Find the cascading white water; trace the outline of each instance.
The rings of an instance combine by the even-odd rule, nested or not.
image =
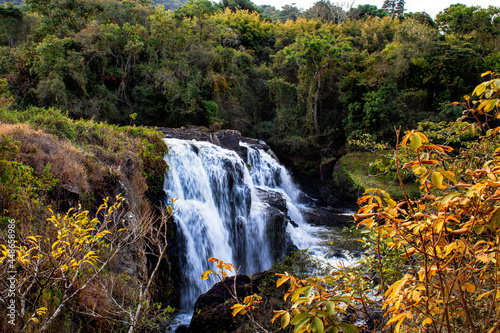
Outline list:
[[[285,167],[279,163],[275,157],[269,153],[258,149],[253,149],[248,145],[241,143],[248,148],[248,163],[252,166],[251,171],[252,178],[255,185],[268,191],[272,190],[280,193],[286,199],[289,218],[295,223],[295,226],[288,224],[287,231],[291,238],[293,243],[300,249],[308,249],[313,255],[324,256],[324,249],[320,244],[319,239],[314,236],[321,228],[312,226],[306,223],[302,211],[302,206],[298,202],[300,191]]]
[[[174,204],[175,216],[181,231],[184,254],[182,265],[184,280],[181,293],[181,301],[184,306],[192,306],[199,295],[209,289],[215,280],[201,281],[201,275],[207,269],[214,269],[205,261],[210,257],[216,257],[224,261],[233,263],[236,268],[241,267],[240,273],[252,273],[269,268],[272,262],[265,231],[266,211],[259,201],[249,172],[244,162],[235,152],[227,150],[206,142],[165,139],[170,151],[166,158],[169,168],[165,185],[167,198],[179,198]]]
[[[165,157],[169,167],[165,184],[165,190],[168,198],[179,198],[174,204],[175,217],[182,235],[181,246],[184,252],[182,260],[183,280],[181,295],[181,304],[187,308],[193,305],[199,295],[209,289],[215,280],[201,281],[201,275],[207,269],[214,269],[205,261],[210,257],[216,257],[224,261],[233,263],[235,267],[241,268],[240,273],[254,273],[270,268],[272,261],[266,232],[267,210],[257,197],[257,188],[278,192],[286,199],[288,214],[298,227],[287,226],[287,231],[291,236],[293,242],[300,248],[314,248],[318,242],[312,235],[311,227],[306,224],[297,201],[299,192],[286,169],[268,153],[241,143],[248,149],[248,165],[234,152],[206,142],[171,139],[165,139],[169,148],[169,154]]]

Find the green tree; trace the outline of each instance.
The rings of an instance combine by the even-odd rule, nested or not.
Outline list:
[[[368,4],[364,5],[359,5],[359,6],[355,8],[351,8],[348,13],[348,17],[354,19],[364,19],[370,16],[377,17],[381,18],[386,16],[387,14],[386,10],[377,8],[377,6]]]
[[[221,10],[219,6],[214,2],[207,0],[189,0],[187,3],[175,11],[177,15],[178,14],[187,17],[191,18],[195,16],[199,18],[207,15],[211,15]]]
[[[239,10],[247,10],[251,12],[259,12],[259,10],[257,6],[250,0],[221,0],[220,5],[224,10],[227,8],[234,12],[234,11]]]
[[[0,25],[2,28],[0,34],[0,44],[5,44],[12,48],[14,47],[15,41],[23,37],[21,35],[24,22],[23,21],[23,13],[19,7],[14,7],[11,3],[7,3],[0,6]]]
[[[383,9],[385,9],[389,15],[394,15],[396,11],[396,0],[384,0],[384,2],[382,8]]]

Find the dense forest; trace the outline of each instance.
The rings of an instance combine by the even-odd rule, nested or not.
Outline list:
[[[450,6],[433,20],[427,13],[388,14],[386,10],[367,5],[345,10],[329,2],[319,2],[305,12],[289,6],[279,10],[267,7],[258,7],[248,1],[224,1],[219,4],[204,0],[190,1],[178,9],[167,11],[146,1],[28,1],[23,8],[5,4],[0,9],[3,30],[0,36],[1,77],[6,79],[16,107],[25,108],[29,106],[54,107],[67,111],[70,117],[128,125],[133,114],[135,124],[176,127],[190,124],[234,128],[247,135],[265,139],[279,150],[280,155],[318,160],[332,156],[351,137],[367,132],[379,140],[390,139],[394,126],[414,127],[420,120],[452,120],[462,111],[448,105],[471,91],[485,70],[500,70],[500,9],[458,5]]]
[[[362,207],[354,217],[359,229],[350,230],[368,246],[361,265],[331,271],[325,278],[294,274],[303,259],[299,253],[288,267],[282,262],[261,295],[227,301],[233,316],[253,332],[359,332],[349,311],[361,313],[373,329],[390,328],[397,332],[497,332],[500,328],[500,157],[499,142],[500,73],[500,7],[452,5],[433,18],[424,12],[407,13],[403,1],[385,1],[382,9],[369,4],[347,9],[328,0],[318,1],[310,8],[258,6],[247,0],[159,0],[154,3],[144,0],[27,0],[0,3],[0,14],[0,276],[4,282],[0,291],[0,329],[10,331],[9,314],[16,318],[15,327],[18,331],[163,332],[178,296],[167,248],[175,239],[172,206],[163,207],[166,143],[153,126],[176,127],[194,125],[214,130],[228,128],[266,141],[284,162],[305,171],[344,155],[347,149],[367,149],[379,159],[369,163],[365,157],[353,164],[367,164],[379,174],[390,175],[401,191],[397,198],[388,191],[369,188],[357,203]],[[236,267],[211,257],[218,269],[206,271],[202,279],[213,273],[224,279]],[[375,325],[375,311],[385,314]],[[373,302],[373,292],[379,290],[379,299]]]

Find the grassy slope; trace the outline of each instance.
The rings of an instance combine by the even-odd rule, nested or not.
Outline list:
[[[371,164],[376,163],[380,156],[370,152],[353,152],[344,156],[338,161],[342,166],[339,171],[352,183],[356,196],[360,197],[367,188],[380,188],[389,192],[394,199],[401,199],[404,197],[403,192],[399,185],[397,174],[393,171],[384,172],[381,170],[374,170]],[[404,185],[407,192],[411,197],[419,194],[418,184],[411,180],[409,176],[404,175]],[[334,179],[339,175],[334,174]]]
[[[147,197],[150,202],[161,199],[164,174],[166,167],[163,157],[167,149],[160,133],[146,128],[131,126],[121,127],[90,121],[69,119],[58,110],[33,107],[23,111],[0,109],[0,143],[6,144],[8,140],[12,141],[16,151],[4,156],[0,155],[0,159],[14,161],[33,168],[33,177],[42,178],[44,172],[57,180],[55,186],[47,193],[47,197],[55,204],[67,202],[60,208],[64,209],[78,202],[89,208],[106,196],[114,196],[118,190],[126,190],[125,195],[131,206],[140,206]]]
[[[86,209],[94,211],[104,197],[112,197],[122,192],[126,200],[125,209],[141,216],[141,212],[148,211],[151,204],[162,198],[164,175],[167,166],[163,158],[167,148],[160,133],[150,129],[132,126],[122,127],[82,120],[71,120],[55,109],[30,108],[24,112],[0,107],[0,229],[4,229],[9,218],[16,220],[16,231],[20,238],[30,235],[42,235],[50,238],[54,230],[48,227],[44,220],[50,215],[48,210],[50,206],[55,212],[65,213],[69,207],[75,208],[80,204]],[[121,325],[111,320],[95,320],[91,317],[80,317],[66,308],[51,326],[71,332],[73,325],[82,326],[83,331],[93,329],[111,331]],[[140,276],[123,274],[122,263],[141,265],[142,256],[136,255],[132,257],[128,250],[120,254],[100,278],[109,278],[124,285],[124,297],[128,300],[127,288],[136,288]],[[70,307],[77,311],[96,304],[106,307],[106,300],[93,293],[90,287],[71,302]],[[52,310],[57,302],[57,295],[44,294],[43,303]],[[0,331],[7,328],[0,324]]]

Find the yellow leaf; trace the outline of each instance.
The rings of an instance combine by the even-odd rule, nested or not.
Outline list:
[[[432,171],[431,170],[427,170],[420,178],[420,185],[424,185]]]
[[[475,285],[469,283],[465,283],[463,287],[463,289],[465,289],[470,293],[474,293],[474,292],[476,289]]]
[[[31,244],[32,243],[34,243],[36,246],[37,242],[37,240],[34,236],[30,236],[26,238],[29,240],[32,240]]]
[[[437,170],[446,178],[454,184],[458,183],[457,182],[455,178],[455,174],[453,172],[444,170],[442,169]]]
[[[431,176],[431,180],[435,187],[439,189],[443,189],[443,176],[440,172],[434,171]]]
[[[489,259],[487,254],[485,253],[480,253],[475,256],[476,259],[484,263],[489,263]]]
[[[423,326],[431,324],[433,321],[431,318],[426,318],[422,323]]]
[[[35,317],[32,317],[31,320],[37,323],[39,323],[39,319]]]
[[[410,137],[410,144],[409,144],[411,149],[416,151],[417,150],[422,146],[422,138],[417,133],[413,133]]]
[[[427,171],[427,169],[423,166],[419,165],[415,165],[412,167],[412,171],[417,175],[420,175]]]
[[[42,315],[46,313],[47,309],[46,307],[41,307],[37,309],[36,312],[38,315]]]
[[[281,275],[277,274],[278,276],[282,276],[278,279],[277,283],[277,287],[279,287],[284,283],[290,279],[290,276],[288,275]]]
[[[207,280],[210,274],[214,273],[214,271],[210,270],[206,270],[202,275],[201,280]]]
[[[493,99],[488,101],[487,101],[484,106],[484,111],[487,112],[491,111],[497,104],[499,100],[497,99]]]
[[[490,217],[490,223],[495,224],[499,226],[500,226],[500,206],[497,206],[493,211],[493,212]]]
[[[274,323],[275,320],[286,313],[288,312],[284,310],[281,310],[277,311],[273,310],[274,314],[274,315],[271,322]]]
[[[405,277],[397,281],[389,287],[385,294],[388,299],[390,299],[399,294],[400,289],[405,285],[408,280],[408,278],[406,275]]]
[[[396,322],[399,320],[406,318],[406,313],[401,313],[391,318],[387,323],[385,327],[387,327]]]
[[[490,295],[495,291],[493,290],[490,291],[485,293],[484,293],[480,295],[476,298],[476,301],[479,301],[485,297],[489,296]]]
[[[231,309],[233,309],[233,310],[232,314],[234,318],[237,314],[242,314],[242,315],[246,313],[246,310],[244,305],[240,304],[236,304],[232,306]]]
[[[281,326],[283,329],[285,328],[289,325],[290,321],[290,315],[287,311],[281,318]]]

